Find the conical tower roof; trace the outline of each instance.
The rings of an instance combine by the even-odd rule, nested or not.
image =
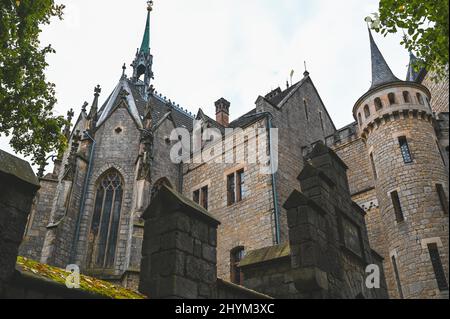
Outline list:
[[[373,37],[371,32],[369,28],[369,34],[371,51],[372,69],[372,84],[370,90],[387,83],[402,81],[396,77],[391,70],[383,56],[380,51],[373,38]]]

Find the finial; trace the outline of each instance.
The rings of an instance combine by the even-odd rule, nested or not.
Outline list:
[[[73,119],[74,113],[74,112],[72,107],[67,113],[67,121],[69,122]]]
[[[305,70],[303,74],[305,77],[309,76],[310,73],[307,71],[307,64],[305,60],[304,62],[304,68]]]
[[[122,77],[125,77],[126,65],[126,63],[124,63],[122,67],[123,72],[122,73]]]
[[[93,94],[97,97],[99,96],[101,92],[101,88],[100,85],[97,85],[94,90],[95,94]]]
[[[153,3],[154,5],[153,1],[149,0],[151,1],[147,1],[147,9],[150,13],[153,9]]]
[[[88,103],[86,102],[84,102],[81,108],[82,112],[86,112],[86,108],[88,105]]]

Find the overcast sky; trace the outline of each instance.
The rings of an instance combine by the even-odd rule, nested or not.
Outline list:
[[[158,91],[195,114],[200,106],[209,115],[214,117],[214,102],[222,96],[231,102],[230,117],[234,119],[253,108],[257,97],[279,86],[284,89],[291,69],[295,70],[294,83],[302,78],[306,60],[309,73],[338,129],[353,121],[352,112],[353,103],[370,87],[371,75],[369,41],[364,17],[378,10],[378,1],[374,0],[185,0],[155,0],[151,24],[151,50],[154,57],[153,69],[155,74],[154,86]],[[132,70],[129,66],[142,39],[146,16],[146,0],[60,0],[66,7],[64,21],[55,20],[41,33],[42,44],[51,43],[57,52],[48,59],[50,65],[46,73],[49,80],[56,84],[58,102],[55,113],[64,115],[72,106],[78,113],[84,101],[92,103],[94,86],[100,84],[103,90],[100,99],[102,103],[112,91],[121,75],[123,62],[128,65],[127,74],[131,75]],[[374,33],[375,39],[394,73],[402,79],[406,76],[408,53],[399,45],[401,34],[384,38]],[[0,137],[0,148],[13,152],[4,137]]]

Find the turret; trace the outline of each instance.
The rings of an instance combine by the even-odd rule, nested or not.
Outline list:
[[[420,298],[443,297],[448,287],[446,275],[448,279],[448,212],[444,211],[442,204],[443,198],[448,198],[448,176],[438,148],[436,133],[433,124],[433,114],[430,107],[430,92],[426,87],[415,82],[399,80],[392,72],[378,48],[369,30],[372,59],[372,86],[356,103],[353,109],[353,114],[358,123],[361,138],[365,141],[368,152],[366,157],[371,163],[386,245],[384,253],[386,274],[390,296],[396,298]],[[372,220],[369,215],[368,224]]]

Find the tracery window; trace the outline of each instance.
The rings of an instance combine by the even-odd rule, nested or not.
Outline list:
[[[96,192],[94,211],[91,225],[90,236],[92,248],[90,267],[99,268],[112,268],[114,263],[118,235],[123,193],[123,183],[120,174],[115,170],[110,170],[102,176],[99,180]]]

